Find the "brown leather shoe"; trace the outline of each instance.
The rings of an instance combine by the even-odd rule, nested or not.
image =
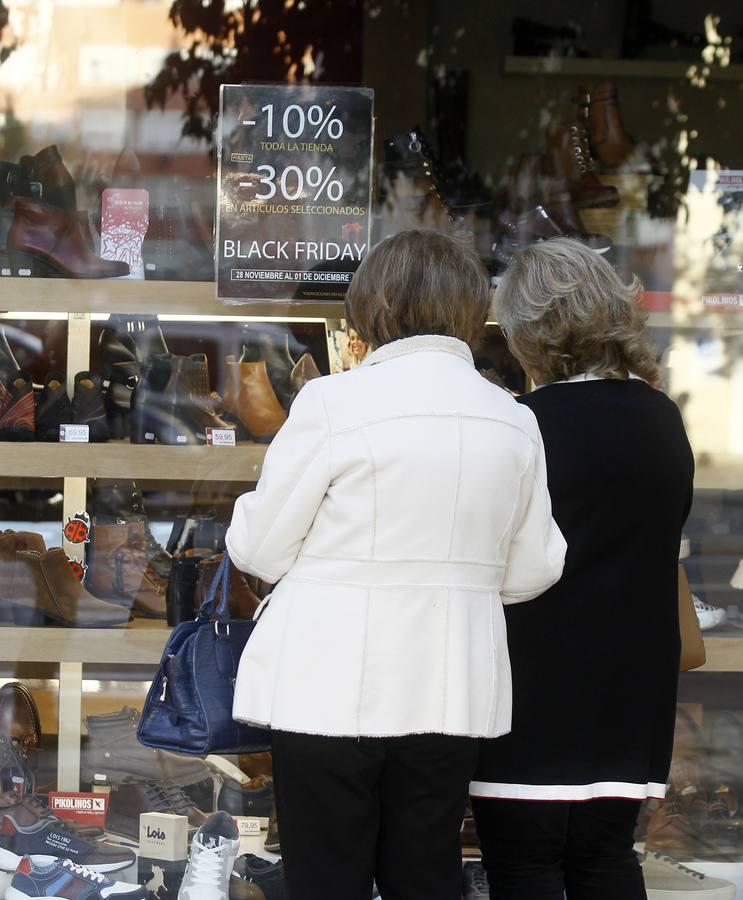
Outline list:
[[[602,184],[596,173],[594,162],[591,156],[587,133],[579,124],[569,126],[557,124],[547,131],[547,150],[552,166],[553,175],[558,179],[555,193],[565,189],[569,190],[579,208],[606,208],[616,206],[619,202],[619,195],[615,187]]]
[[[17,625],[26,626],[30,625],[57,624],[72,627],[105,627],[126,624],[130,618],[129,611],[118,605],[101,600],[86,591],[73,573],[65,553],[61,548],[55,548],[44,554],[33,551],[21,551],[16,554],[18,560],[11,589],[14,619]]]
[[[0,794],[0,819],[4,815],[10,815],[18,826],[23,827],[34,826],[41,818],[56,819],[51,813],[47,804],[42,796],[28,795],[22,798],[14,791],[10,791]],[[65,821],[64,824],[66,829],[71,831],[87,840],[93,840],[103,837],[104,833],[103,829],[94,826],[84,825],[70,821]]]
[[[269,751],[252,754],[242,754],[238,756],[238,765],[244,774],[252,779],[260,775],[273,776],[272,757]]]
[[[233,356],[227,356],[227,377],[224,395],[224,411],[243,425],[249,438],[259,442],[269,442],[275,435],[286,420],[286,414],[278,399],[270,381],[265,361],[255,362],[236,362]]]
[[[154,570],[148,561],[146,528],[144,520],[134,522],[102,524],[95,521],[92,532],[90,565],[85,581],[94,595],[120,603],[147,618],[166,618],[165,594],[166,582]]]
[[[13,224],[8,234],[7,245],[11,261],[15,267],[30,269],[32,275],[50,275],[64,277],[94,279],[129,275],[129,265],[123,262],[104,260],[95,256],[88,246],[77,214],[26,199],[18,198],[15,203]]]
[[[695,832],[697,820],[706,808],[706,802],[702,791],[695,785],[690,784],[679,790],[671,790],[667,798],[654,813],[648,825],[646,841],[646,850],[671,853],[678,858],[693,858],[698,848]]]
[[[19,746],[27,750],[38,749],[41,738],[41,728],[38,710],[30,690],[24,685],[18,682],[8,682],[0,690],[0,737],[16,742]]]

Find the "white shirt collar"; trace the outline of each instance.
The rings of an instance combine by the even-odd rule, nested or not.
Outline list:
[[[379,347],[363,360],[362,366],[372,365],[419,352],[442,352],[454,355],[474,366],[474,361],[472,353],[468,345],[464,342],[453,337],[436,335],[421,335],[397,340]]]
[[[589,372],[572,376],[569,378],[565,379],[538,385],[535,385],[535,390],[554,384],[565,384],[590,381],[609,380],[606,376],[602,376]],[[629,376],[629,380],[642,380],[640,377],[630,372]]]

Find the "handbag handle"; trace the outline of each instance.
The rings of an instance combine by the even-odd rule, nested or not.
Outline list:
[[[212,612],[217,592],[221,587],[221,596],[215,611],[216,617],[219,622],[228,623],[230,619],[228,604],[230,579],[230,560],[227,552],[225,552],[212,581],[206,598],[200,607],[197,619],[208,619]]]

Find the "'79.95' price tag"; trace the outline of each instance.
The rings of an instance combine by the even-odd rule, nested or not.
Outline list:
[[[61,424],[60,431],[59,442],[89,443],[89,426],[84,424]]]
[[[206,433],[207,445],[211,446],[220,447],[236,446],[235,432],[233,429],[207,428]]]

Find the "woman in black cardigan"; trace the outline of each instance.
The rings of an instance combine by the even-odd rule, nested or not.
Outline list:
[[[514,262],[496,291],[496,311],[511,349],[539,388],[520,400],[534,411],[543,434],[554,517],[569,544],[562,581],[534,601],[509,607],[506,613],[514,686],[512,734],[482,743],[480,768],[470,789],[492,897],[505,900],[584,900],[645,900],[641,867],[633,850],[633,833],[642,799],[663,796],[672,753],[680,647],[677,574],[681,531],[692,501],[693,459],[678,407],[654,386],[659,374],[637,302],[639,284],[624,285],[609,264],[575,240],[557,239],[528,248]]]

